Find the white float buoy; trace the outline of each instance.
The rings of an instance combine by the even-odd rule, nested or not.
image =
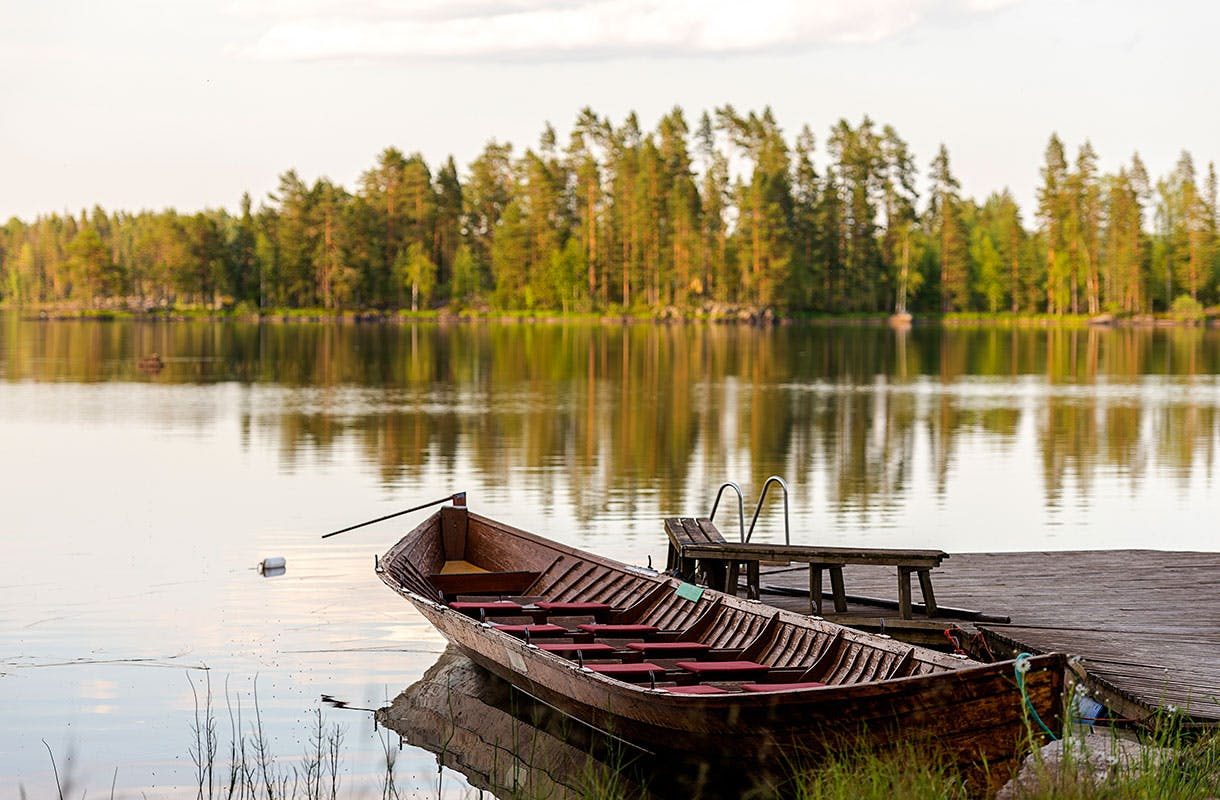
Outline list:
[[[286,559],[281,556],[265,557],[258,565],[259,570],[264,573],[275,570],[283,570],[286,566]]]

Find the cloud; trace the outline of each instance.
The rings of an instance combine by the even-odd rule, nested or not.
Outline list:
[[[811,48],[818,46],[882,42],[903,33],[930,18],[957,17],[991,13],[1015,0],[714,0],[468,0],[358,0],[349,3],[338,0],[238,0],[230,8],[238,16],[267,20],[265,32],[241,51],[257,59],[279,61],[369,59],[504,59],[605,58],[649,54],[680,55],[725,55]]]

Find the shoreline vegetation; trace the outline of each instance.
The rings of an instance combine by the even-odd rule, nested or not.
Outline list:
[[[276,752],[259,710],[257,685],[243,712],[242,697],[223,690],[228,737],[208,679],[198,685],[189,677],[194,704],[186,748],[193,785],[174,787],[175,797],[193,793],[202,800],[333,800],[341,796],[371,791],[382,800],[401,800],[427,785],[438,790],[444,781],[441,764],[471,777],[463,762],[472,754],[448,750],[470,740],[453,738],[453,720],[444,746],[437,752],[437,775],[400,775],[397,754],[404,736],[396,746],[386,729],[378,734],[380,774],[357,777],[348,769],[345,726],[326,720],[319,706],[310,713],[295,757]],[[1142,731],[1071,724],[1044,746],[1027,718],[1028,734],[1016,747],[1023,756],[1021,768],[994,796],[999,800],[1117,800],[1137,797],[1149,800],[1205,800],[1220,791],[1220,735],[1182,727],[1183,718],[1171,713],[1156,717],[1152,726]],[[741,796],[755,800],[791,798],[814,800],[959,800],[980,796],[969,788],[959,766],[948,764],[934,745],[910,746],[877,753],[861,745],[814,765],[791,763],[783,775],[763,776]],[[620,757],[605,762],[592,755],[572,774],[551,775],[548,763],[530,763],[531,746],[515,737],[510,741],[478,741],[485,750],[502,749],[512,768],[513,786],[482,785],[497,778],[474,770],[472,787],[489,789],[507,800],[577,796],[594,800],[642,800],[652,796],[646,777]],[[44,738],[57,797],[63,799],[82,789],[73,773],[71,753],[60,763]],[[433,750],[426,737],[410,737],[414,745]],[[117,766],[108,796],[116,798]],[[487,762],[487,756],[470,759],[475,765]],[[709,787],[695,796],[716,796]]]
[[[727,105],[690,118],[677,106],[647,131],[633,112],[617,122],[584,108],[563,137],[548,122],[536,144],[523,150],[493,139],[461,170],[452,157],[430,165],[422,156],[387,147],[350,189],[323,177],[308,183],[292,169],[281,174],[277,188],[259,201],[244,194],[237,209],[56,212],[0,225],[0,304],[33,309],[70,305],[112,314],[117,307],[230,309],[239,318],[275,308],[279,317],[352,314],[342,309],[377,309],[376,316],[472,309],[489,316],[580,316],[610,319],[716,317],[709,306],[762,320],[828,315],[944,315],[948,323],[1045,316],[1073,325],[1075,318],[1199,322],[1220,302],[1220,235],[1216,170],[1183,152],[1169,173],[1154,179],[1136,153],[1106,173],[1088,140],[1071,149],[1053,133],[1044,152],[1035,207],[1022,210],[1007,188],[978,199],[964,195],[943,144],[928,162],[920,161],[892,125],[840,120],[819,140],[807,125],[791,136],[768,110],[743,112]]]
[[[260,309],[187,306],[141,308],[117,304],[99,307],[68,304],[50,304],[34,307],[0,305],[0,310],[8,309],[31,321],[243,322],[261,324],[410,324],[414,323],[583,324],[619,325],[634,324],[686,324],[690,323],[739,324],[761,327],[796,325],[885,327],[1014,328],[1145,328],[1220,327],[1220,306],[1188,314],[1176,313],[1113,315],[959,312],[893,315],[882,312],[835,313],[807,312],[778,313],[772,308],[712,304],[684,310],[668,307],[657,312],[609,310],[580,312],[549,309],[498,310],[489,308],[365,309],[290,307]]]

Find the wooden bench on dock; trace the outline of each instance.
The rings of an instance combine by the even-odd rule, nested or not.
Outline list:
[[[903,619],[912,619],[911,574],[917,575],[927,617],[936,617],[937,609],[930,572],[949,556],[940,550],[912,550],[828,547],[758,543],[729,543],[709,519],[669,518],[664,521],[669,542],[668,569],[675,570],[685,580],[694,580],[697,567],[701,566],[707,577],[709,588],[736,595],[741,565],[746,567],[748,598],[759,599],[759,566],[762,561],[787,563],[796,562],[809,564],[810,613],[820,614],[822,610],[824,571],[829,573],[835,613],[847,612],[847,601],[842,569],[847,564],[895,567],[897,571],[899,615]]]

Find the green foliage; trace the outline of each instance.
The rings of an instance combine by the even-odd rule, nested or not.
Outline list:
[[[466,244],[461,244],[456,251],[453,262],[450,290],[453,301],[459,304],[469,304],[482,289],[478,266],[471,248]]]
[[[421,244],[413,241],[399,257],[395,264],[396,269],[405,285],[410,291],[412,311],[418,311],[421,303],[426,306],[430,299],[436,283],[437,266],[427,254]]]
[[[1171,306],[1170,313],[1176,318],[1184,320],[1191,320],[1195,321],[1203,319],[1204,315],[1204,309],[1201,303],[1189,294],[1183,294],[1175,298]]]
[[[981,205],[963,195],[943,145],[930,165],[928,197],[918,198],[915,156],[892,126],[838,120],[819,151],[807,126],[789,140],[770,110],[743,112],[727,106],[701,114],[693,130],[681,108],[673,108],[649,131],[630,113],[618,124],[582,108],[561,150],[559,134],[548,124],[536,147],[521,152],[492,140],[464,170],[450,157],[433,168],[422,156],[387,147],[350,191],[322,177],[310,184],[290,169],[261,203],[244,196],[237,211],[108,213],[99,208],[76,216],[47,215],[27,223],[13,218],[0,231],[0,299],[9,304],[67,303],[114,308],[218,307],[383,309],[434,304],[655,315],[674,307],[693,316],[739,306],[773,307],[789,314],[972,311],[1055,315],[1165,311],[1183,293],[1206,305],[1220,302],[1220,262],[1215,169],[1198,170],[1188,153],[1154,187],[1137,155],[1109,176],[1099,173],[1097,155],[1086,141],[1072,157],[1056,135],[1048,142],[1033,229],[1027,230],[1009,192],[994,193]]]

